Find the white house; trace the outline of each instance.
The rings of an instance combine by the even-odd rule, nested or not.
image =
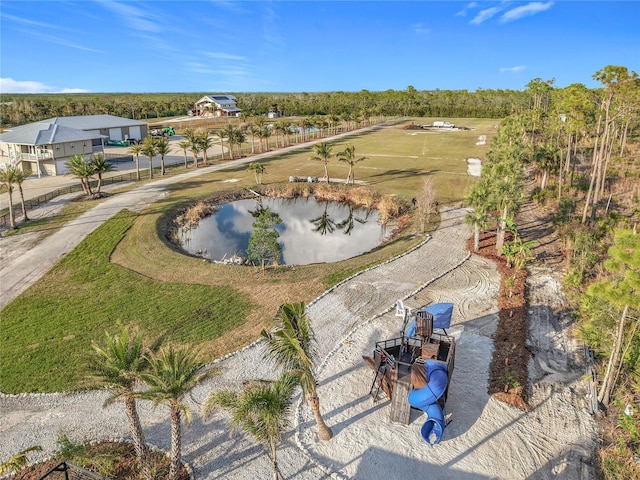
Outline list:
[[[11,128],[0,134],[0,163],[17,163],[24,171],[28,170],[38,175],[63,175],[67,171],[65,162],[75,154],[90,155],[96,153],[104,153],[104,142],[110,140],[142,139],[147,136],[147,123],[109,115],[93,115],[91,116],[56,117],[38,122]]]
[[[190,112],[190,115],[209,116],[241,116],[242,110],[237,107],[237,98],[231,95],[206,95],[194,103],[196,108]]]

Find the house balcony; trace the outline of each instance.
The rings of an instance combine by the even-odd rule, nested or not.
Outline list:
[[[36,153],[21,153],[13,152],[3,153],[2,157],[8,157],[12,161],[28,161],[33,162],[52,159],[54,158],[53,152],[49,150],[41,150]]]

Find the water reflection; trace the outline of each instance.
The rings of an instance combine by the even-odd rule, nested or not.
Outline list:
[[[374,210],[358,209],[348,205],[335,202],[318,202],[313,198],[287,200],[262,197],[261,202],[253,199],[242,200],[220,205],[214,215],[201,220],[197,227],[181,232],[180,239],[183,248],[190,253],[203,256],[212,260],[227,259],[235,255],[246,258],[246,250],[255,217],[264,208],[269,208],[280,216],[283,223],[278,226],[279,240],[282,246],[282,263],[290,265],[300,265],[343,260],[369,251],[381,243],[388,235],[377,222],[379,214]]]

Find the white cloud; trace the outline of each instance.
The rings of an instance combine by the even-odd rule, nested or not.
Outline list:
[[[500,12],[500,8],[496,7],[492,7],[487,9],[481,10],[470,22],[471,24],[478,25],[491,18]]]
[[[136,31],[153,32],[160,32],[162,29],[158,22],[154,20],[154,14],[152,9],[144,10],[135,6],[131,3],[127,3],[112,1],[102,1],[102,5],[116,14],[120,16],[123,21],[131,28]]]
[[[247,60],[246,57],[231,54],[219,52],[203,52],[203,56],[204,55],[210,58],[220,59],[227,60],[243,61]]]
[[[431,29],[427,28],[423,23],[416,23],[412,25],[412,29],[413,29],[415,33],[420,35],[423,34],[427,34],[431,32]]]
[[[86,93],[90,91],[85,89],[71,88],[66,88],[64,89],[63,89],[58,92],[53,92],[56,93]]]
[[[508,67],[504,67],[499,69],[500,73],[517,73],[525,70],[527,66],[519,65],[521,66]]]
[[[52,29],[60,29],[60,27],[50,23],[46,23],[20,17],[4,13],[0,15],[3,19],[19,24],[29,27],[45,28]]]
[[[529,4],[517,7],[510,10],[503,14],[500,19],[500,23],[505,23],[513,21],[518,20],[524,17],[534,15],[547,10],[553,6],[553,2],[531,2]]]
[[[278,23],[279,17],[276,11],[272,8],[266,8],[263,17],[263,38],[266,43],[276,47],[284,47],[284,42],[279,30],[279,25]]]
[[[468,4],[461,10],[459,11],[454,15],[459,16],[463,16],[463,17],[467,15],[467,10],[470,10],[475,8],[478,6],[476,2],[472,2]]]
[[[0,93],[78,93],[85,93],[89,90],[74,88],[57,89],[56,87],[52,87],[44,83],[36,81],[20,81],[7,77],[5,78],[0,78]]]

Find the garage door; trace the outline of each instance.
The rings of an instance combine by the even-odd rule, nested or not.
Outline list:
[[[119,141],[123,140],[122,136],[122,132],[121,128],[110,128],[109,131],[109,136],[111,140]]]
[[[129,138],[134,139],[141,139],[141,130],[140,126],[130,126],[129,129]]]

